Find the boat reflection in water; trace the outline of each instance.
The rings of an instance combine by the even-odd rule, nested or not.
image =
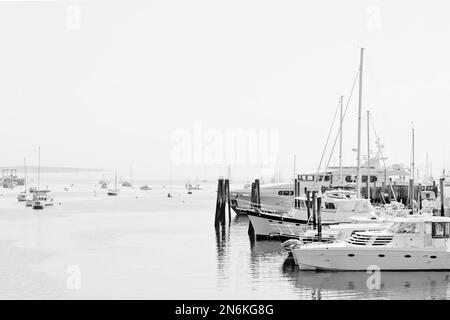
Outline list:
[[[370,270],[366,272],[362,271],[342,271],[338,272],[320,271],[301,271],[296,266],[292,257],[287,257],[283,265],[283,272],[286,277],[292,280],[295,286],[303,297],[306,292],[310,292],[310,299],[399,299],[403,300],[408,299],[450,299],[450,271],[378,271]]]

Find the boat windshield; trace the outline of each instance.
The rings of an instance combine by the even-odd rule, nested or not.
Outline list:
[[[416,223],[406,222],[396,222],[387,230],[394,233],[400,233],[415,234],[420,233],[420,224]]]

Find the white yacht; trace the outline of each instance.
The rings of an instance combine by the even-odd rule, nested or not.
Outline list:
[[[33,209],[43,209],[48,206],[53,206],[54,202],[53,198],[49,195],[50,190],[39,190],[33,192],[33,198],[31,202],[32,203],[31,205]]]
[[[298,197],[300,204],[299,209],[291,208],[287,214],[281,214],[265,212],[258,210],[247,211],[248,216],[257,237],[288,236],[297,237],[309,228],[306,224],[311,223],[312,213],[312,201],[310,201],[310,215],[308,219],[307,199],[304,197]],[[376,219],[375,211],[368,199],[356,198],[355,193],[342,190],[328,191],[323,194],[321,206],[321,221],[323,225],[336,224],[349,221],[350,217],[358,216],[366,219]]]
[[[261,184],[260,188],[261,206],[262,211],[286,213],[294,206],[294,185],[291,181],[290,183],[281,183]],[[231,205],[236,214],[247,214],[247,211],[252,210],[251,201],[251,191],[248,185],[241,189],[235,189],[230,191]]]
[[[292,251],[295,260],[301,269],[314,270],[366,270],[370,267],[375,266],[381,270],[450,270],[450,246],[449,242],[450,230],[450,217],[424,216],[415,215],[410,217],[396,218],[390,227],[382,231],[373,231],[355,232],[346,240],[327,244],[323,243],[312,243],[299,246]]]
[[[328,188],[337,187],[350,190],[356,187],[357,166],[343,166],[341,169],[341,176],[339,167],[329,167],[329,170],[317,173],[301,173],[297,175],[300,191],[303,195],[305,188],[312,190],[321,190],[322,187]],[[375,156],[371,157],[368,162],[370,165],[369,170],[367,162],[361,165],[361,184],[365,185],[368,171],[370,175],[370,182],[380,186],[384,183],[389,186],[390,178],[394,184],[400,185],[404,185],[408,184],[410,172],[402,165],[396,164],[385,168],[383,161],[387,158],[383,158],[379,151]],[[285,183],[265,184],[260,185],[261,210],[270,212],[285,213],[289,211],[293,206],[294,202],[294,182],[283,182]],[[230,191],[232,209],[237,213],[235,214],[247,214],[251,207],[251,190],[248,188],[234,189]],[[317,175],[317,182],[314,181]],[[339,179],[342,175],[342,180]]]

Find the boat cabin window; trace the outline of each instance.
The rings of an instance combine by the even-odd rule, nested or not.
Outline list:
[[[335,207],[334,203],[329,202],[325,202],[325,208],[328,209],[335,209]]]
[[[394,233],[411,234],[416,234],[420,233],[420,224],[416,223],[406,222],[399,222],[392,225],[388,230]]]
[[[423,191],[422,194],[422,199],[428,199],[426,200],[433,199],[434,199],[434,193],[429,191]]]
[[[278,195],[283,196],[292,196],[294,195],[294,191],[290,190],[280,190],[279,192],[278,190]]]
[[[300,180],[303,181],[314,181],[314,176],[312,175],[300,175]]]
[[[352,176],[346,176],[345,179],[345,181],[350,183],[355,182],[356,182],[356,177]]]
[[[449,238],[450,232],[449,231],[450,224],[445,222],[435,222],[437,223],[432,223],[432,237],[435,238]]]

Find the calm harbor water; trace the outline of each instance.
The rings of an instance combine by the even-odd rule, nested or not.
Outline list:
[[[230,226],[217,233],[213,226],[216,194],[215,183],[203,185],[204,189],[188,195],[183,185],[173,186],[173,198],[167,198],[168,188],[161,183],[150,184],[153,189],[148,192],[124,187],[119,197],[108,197],[105,191],[93,186],[97,181],[77,181],[69,191],[64,191],[70,182],[56,181],[50,185],[56,204],[41,211],[34,211],[17,202],[16,198],[18,191],[0,189],[0,298],[45,299],[309,299],[450,299],[450,272],[382,272],[380,289],[368,289],[366,282],[370,275],[364,272],[322,272],[300,271],[281,249],[279,241],[258,241],[252,244],[247,236],[248,221],[247,217],[237,217],[233,212]]]

